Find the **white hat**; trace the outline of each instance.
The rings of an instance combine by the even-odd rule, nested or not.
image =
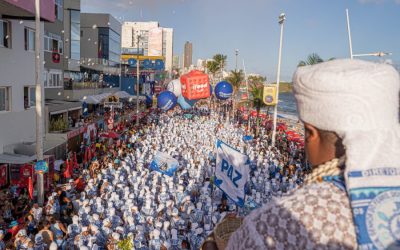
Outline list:
[[[175,240],[177,239],[177,230],[176,229],[172,229],[171,231],[172,239]]]
[[[155,227],[160,229],[162,226],[162,222],[158,221],[159,222],[156,222],[155,226],[157,226]]]
[[[93,232],[98,232],[98,227],[95,225],[91,225],[90,227]]]
[[[27,236],[27,233],[25,229],[20,229],[17,234],[17,236]]]
[[[118,226],[118,228],[117,226],[115,230],[119,232],[123,232],[122,233],[124,232],[124,228],[120,226]]]
[[[36,234],[35,239],[35,243],[42,243],[43,239],[43,237],[41,233],[37,233],[39,234]],[[1,236],[1,232],[0,234]]]
[[[163,225],[163,230],[166,231],[167,231],[170,225],[170,222],[169,221],[165,221]]]
[[[339,135],[346,150],[345,177],[349,171],[364,171],[368,169],[388,168],[392,167],[397,168],[400,161],[399,95],[399,72],[390,65],[359,60],[341,59],[310,66],[299,67],[293,77],[294,92],[297,102],[300,119],[305,122],[314,126],[319,129],[334,132]],[[373,184],[379,186],[387,186],[391,182],[396,187],[396,180],[389,176],[384,178],[375,178]],[[352,183],[345,183],[348,189],[352,189]]]
[[[53,243],[52,241],[49,247],[49,250],[57,250],[58,248],[57,244],[53,241]],[[90,250],[85,246],[81,246],[80,249],[81,250]]]
[[[88,227],[84,226],[83,228],[82,226],[82,232],[88,231]]]
[[[156,229],[153,231],[153,236],[155,239],[159,239],[160,233],[160,231]]]
[[[112,234],[112,238],[114,238],[114,240],[119,241],[120,237],[120,234],[115,232],[113,233]]]
[[[201,228],[197,228],[195,231],[197,236],[198,235],[199,235],[203,233],[203,229]]]

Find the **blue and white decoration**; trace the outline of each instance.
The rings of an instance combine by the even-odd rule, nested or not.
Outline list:
[[[157,103],[159,108],[165,111],[167,111],[173,108],[174,108],[177,103],[177,97],[170,91],[164,91],[160,93],[157,99]]]
[[[150,165],[150,169],[172,177],[178,168],[179,164],[179,162],[168,154],[161,152],[157,152],[153,160]]]
[[[85,117],[89,116],[88,115],[88,104],[84,101],[82,104],[82,111],[83,109],[82,115]]]
[[[239,206],[243,208],[245,201],[245,185],[248,179],[250,171],[250,161],[248,156],[231,147],[219,139],[216,144],[217,148],[216,149],[217,158],[216,163],[215,179],[214,184],[219,188],[232,200]]]
[[[185,98],[181,95],[180,95],[177,100],[177,101],[181,107],[181,108],[185,110],[189,109],[193,107],[197,100],[189,100]]]
[[[129,66],[134,67],[138,66],[136,65],[137,61],[136,59],[131,58],[127,60],[129,61],[128,62]]]
[[[400,168],[381,167],[383,168],[370,169],[359,171],[350,171],[348,174],[348,187],[351,205],[355,224],[357,232],[357,239],[360,249],[400,249]],[[371,182],[378,185],[375,187],[371,186]]]
[[[221,81],[216,85],[214,90],[215,94],[218,99],[223,100],[229,99],[232,95],[233,93],[233,89],[232,84],[226,81]]]
[[[247,135],[243,136],[243,141],[245,142],[249,142],[253,140],[253,137],[250,135]]]
[[[180,79],[174,79],[176,80],[172,80],[169,84],[168,82],[167,89],[167,90],[172,92],[176,95],[175,96],[179,97],[180,96],[182,92],[181,91],[181,84]]]

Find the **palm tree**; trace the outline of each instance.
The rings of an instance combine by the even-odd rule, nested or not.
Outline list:
[[[250,101],[252,106],[256,108],[257,113],[256,122],[256,131],[255,136],[258,137],[259,131],[260,122],[260,118],[259,116],[261,108],[266,106],[264,102],[263,101],[263,85],[261,84],[253,84],[252,86],[251,84],[250,92],[251,98],[248,100]]]
[[[224,79],[233,85],[233,101],[232,106],[234,114],[235,114],[236,106],[236,101],[235,101],[237,93],[241,83],[245,80],[244,72],[242,70],[236,71],[237,70],[232,70],[229,76]]]
[[[266,77],[262,76],[252,75],[250,76],[247,77],[247,78],[249,86],[252,85],[257,84],[261,84],[267,81]]]
[[[224,69],[226,65],[227,57],[226,55],[221,54],[217,54],[213,56],[213,60],[216,61],[220,68],[220,69]]]
[[[240,86],[241,83],[245,80],[244,73],[242,70],[237,70],[239,71],[233,70],[232,69],[229,76],[224,79],[233,85],[234,90],[234,94],[235,94]]]
[[[320,63],[325,61],[316,53],[313,53],[308,56],[306,61],[301,61],[298,63],[298,67],[309,65],[312,65]],[[329,59],[328,60],[328,61],[336,59],[334,57]]]
[[[211,77],[212,81],[214,81],[215,75],[220,69],[219,65],[216,61],[212,60],[214,61],[208,61],[206,65],[207,70]]]

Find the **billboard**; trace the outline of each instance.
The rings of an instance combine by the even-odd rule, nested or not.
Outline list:
[[[267,105],[272,106],[276,105],[276,100],[277,90],[276,85],[272,84],[268,84],[270,85],[265,85],[263,91],[263,102]]]
[[[163,44],[163,29],[161,28],[154,28],[150,30],[149,29],[148,40],[148,55],[151,56],[162,56]]]

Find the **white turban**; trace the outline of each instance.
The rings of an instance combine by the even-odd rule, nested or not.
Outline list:
[[[358,60],[343,59],[326,62],[311,66],[299,67],[293,76],[294,91],[301,120],[323,130],[336,132],[342,138],[346,151],[346,172],[350,171],[384,167],[398,167],[400,160],[400,137],[399,114],[399,74],[392,66]]]
[[[399,111],[399,94],[400,86],[399,73],[391,65],[357,60],[344,59],[326,62],[311,66],[299,67],[293,77],[294,91],[301,120],[323,130],[336,132],[342,140],[346,153],[346,168],[345,172],[346,184],[353,209],[357,208],[362,209],[361,216],[365,216],[367,209],[373,207],[375,203],[379,203],[382,211],[391,211],[393,200],[386,197],[400,197],[400,134]],[[378,237],[378,241],[383,240],[380,244],[381,248],[387,248],[390,241],[395,239],[385,239]],[[363,201],[364,207],[361,207],[357,200],[362,193],[369,199]],[[374,224],[379,223],[379,216],[374,215],[374,219],[369,220],[367,224]],[[356,220],[357,225],[363,227],[359,223],[367,218]],[[371,242],[359,242],[359,244],[368,244]],[[384,215],[390,218],[391,213]]]

